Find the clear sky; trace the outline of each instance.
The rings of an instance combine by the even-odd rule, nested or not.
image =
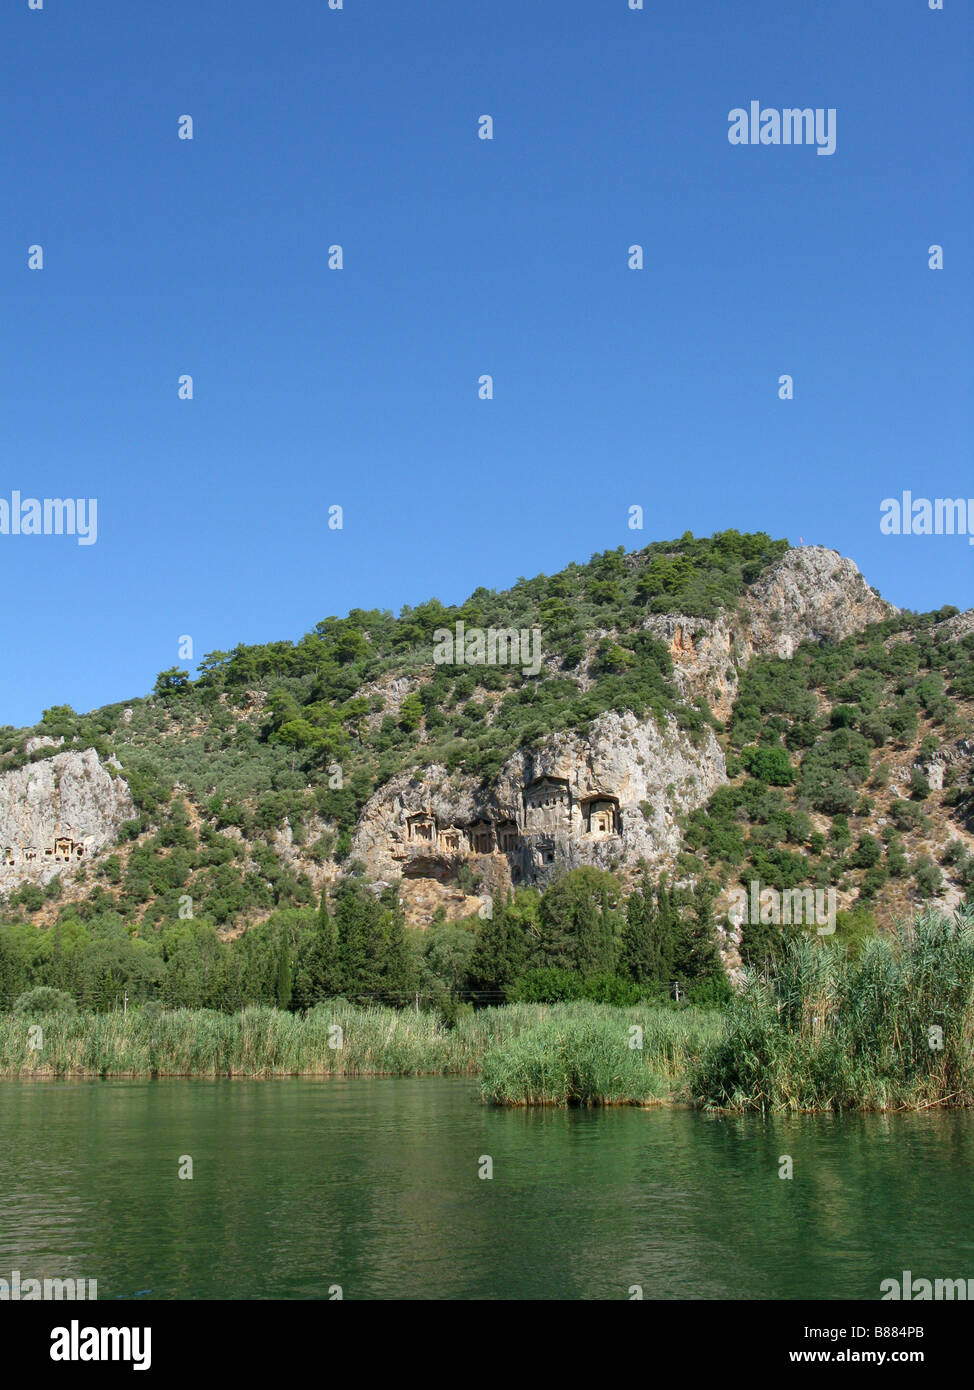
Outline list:
[[[296,637],[333,612],[463,598],[479,584],[498,588],[610,547],[734,527],[827,544],[849,554],[888,598],[907,607],[974,606],[974,552],[966,537],[881,536],[878,504],[889,495],[972,496],[972,7],[964,0],[807,0],[647,0],[643,12],[613,0],[343,0],[154,0],[5,0],[0,17],[4,191],[0,239],[0,497],[97,497],[98,540],[0,534],[3,591],[0,723],[33,723],[53,703],[84,709],[147,692],[188,634],[198,656],[240,642]],[[836,148],[730,145],[728,112],[755,99],[765,107],[836,108]],[[927,246],[944,245],[944,270],[929,270]],[[642,533],[627,528],[631,505],[646,509]],[[343,246],[344,269],[328,270],[328,246]],[[627,249],[644,246],[644,270],[628,269]],[[177,398],[180,375],[193,375],[194,400]],[[344,507],[343,530],[328,529],[328,506]],[[780,375],[794,377],[794,400],[778,399]],[[193,141],[176,138],[181,115],[193,116]],[[493,376],[494,400],[478,399],[478,378]],[[494,118],[493,141],[477,138],[483,114]],[[43,246],[43,270],[27,269],[32,245]]]

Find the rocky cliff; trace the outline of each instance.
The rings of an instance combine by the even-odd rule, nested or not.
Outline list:
[[[630,876],[640,862],[670,871],[681,849],[680,818],[703,804],[727,778],[723,748],[708,724],[692,736],[681,724],[680,702],[707,702],[719,720],[728,717],[744,669],[755,656],[790,657],[803,641],[835,642],[896,612],[867,585],[852,560],[818,546],[776,552],[753,581],[729,590],[716,543],[694,542],[699,586],[638,597],[636,584],[650,570],[661,584],[683,543],[656,546],[609,565],[571,568],[555,579],[536,616],[585,614],[577,645],[544,656],[539,690],[556,680],[567,694],[597,691],[606,671],[599,649],[619,641],[623,671],[641,630],[666,644],[674,667],[663,714],[637,717],[614,688],[615,705],[563,732],[537,738],[537,720],[518,748],[517,723],[486,781],[471,772],[447,772],[443,758],[495,725],[504,698],[517,690],[499,673],[468,667],[439,687],[446,712],[419,698],[435,677],[435,665],[414,655],[424,630],[412,610],[390,636],[391,615],[373,614],[368,639],[355,627],[328,637],[344,644],[323,685],[329,648],[317,632],[296,646],[275,643],[248,664],[240,649],[241,677],[192,695],[164,691],[132,708],[110,707],[99,720],[63,715],[7,743],[10,758],[50,755],[0,774],[0,896],[25,883],[46,884],[56,873],[77,879],[77,868],[117,841],[121,824],[137,815],[127,784],[94,750],[57,752],[66,735],[79,749],[94,735],[152,782],[162,765],[176,774],[140,819],[135,842],[120,849],[124,881],[119,910],[140,913],[151,893],[167,891],[172,840],[155,839],[171,799],[187,798],[193,843],[219,832],[221,839],[181,872],[185,886],[221,924],[250,914],[242,902],[308,902],[358,860],[376,883],[400,880],[411,921],[423,925],[440,906],[451,917],[468,915],[485,896],[520,884],[541,886],[565,870],[587,864]],[[318,736],[337,749],[346,782],[362,787],[349,814],[348,792],[322,797],[323,771],[339,764],[313,751]],[[678,611],[682,592],[688,605],[715,615],[701,618]],[[283,676],[303,702],[273,689]],[[125,878],[132,851],[143,854],[137,873]],[[673,612],[650,612],[675,591]],[[354,685],[345,672],[360,669],[365,679]],[[463,755],[450,766],[477,767]]]
[[[104,765],[93,748],[80,752],[64,752],[0,775],[0,893],[26,883],[45,885],[57,874],[69,874],[115,840],[122,822],[135,816],[136,810],[124,779]]]
[[[487,894],[519,884],[542,885],[563,870],[586,865],[626,872],[645,860],[652,869],[670,868],[681,846],[677,816],[701,806],[726,778],[725,754],[709,728],[695,743],[669,716],[663,727],[624,711],[599,716],[588,735],[561,734],[544,741],[538,749],[514,755],[487,788],[433,765],[417,776],[400,774],[379,790],[365,806],[353,840],[352,855],[364,862],[371,877],[386,881],[398,877],[453,883],[466,862]],[[818,546],[790,551],[751,587],[738,611],[710,620],[671,614],[648,617],[643,627],[668,644],[676,681],[687,701],[705,697],[719,716],[729,713],[741,671],[755,654],[789,658],[803,641],[836,641],[897,611],[869,588],[853,561]]]
[[[433,765],[420,776],[400,775],[377,792],[365,806],[353,841],[352,854],[365,862],[371,876],[387,880],[398,876],[450,881],[467,860],[492,892],[520,884],[541,884],[565,869],[587,864],[608,869],[621,869],[645,859],[657,868],[679,849],[676,814],[701,804],[726,777],[724,755],[709,728],[696,746],[671,717],[661,729],[653,719],[640,720],[628,712],[600,715],[588,735],[562,734],[545,741],[540,748],[515,754],[488,787]]]
[[[677,683],[686,699],[705,698],[717,717],[726,717],[736,696],[740,673],[754,656],[790,658],[804,641],[836,642],[899,611],[868,585],[853,561],[835,551],[814,545],[791,550],[751,587],[736,612],[725,612],[715,619],[694,618],[676,613],[650,616],[643,626],[667,645],[673,658]]]

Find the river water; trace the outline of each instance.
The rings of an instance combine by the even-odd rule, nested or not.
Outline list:
[[[340,1288],[345,1299],[627,1299],[638,1286],[644,1298],[877,1299],[884,1277],[974,1278],[974,1115],[965,1112],[769,1119],[715,1117],[683,1109],[503,1110],[484,1107],[468,1080],[424,1078],[231,1081],[0,1082],[0,1278],[97,1278],[99,1299],[328,1298]]]

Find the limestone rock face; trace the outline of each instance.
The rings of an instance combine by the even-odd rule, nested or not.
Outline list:
[[[541,885],[562,871],[588,864],[625,873],[645,858],[652,869],[671,868],[681,846],[677,815],[702,805],[727,776],[723,752],[710,729],[696,744],[669,718],[663,729],[626,711],[601,715],[588,734],[555,734],[537,749],[515,753],[488,787],[435,766],[415,775],[403,773],[381,788],[364,807],[353,839],[352,856],[364,861],[370,878],[422,880],[454,889],[477,874],[480,892],[488,895],[517,883]],[[802,641],[835,642],[898,611],[869,588],[854,562],[824,547],[810,546],[790,550],[749,588],[737,609],[709,619],[670,614],[648,616],[643,626],[667,646],[674,660],[674,682],[687,701],[705,697],[718,717],[727,717],[737,692],[740,674],[754,656],[791,657]]]
[[[318,816],[313,816],[305,823],[302,844],[296,843],[291,825],[288,821],[272,832],[272,846],[281,864],[297,875],[302,873],[307,876],[317,897],[325,887],[332,888],[338,875],[338,867],[330,861],[321,862],[306,852],[306,846],[328,832],[328,824]],[[237,827],[224,827],[222,833],[243,842],[243,836]]]
[[[726,616],[715,619],[697,618],[679,614],[650,615],[644,622],[642,627],[667,646],[674,664],[673,680],[682,697],[688,701],[704,698],[718,717],[724,718],[729,712],[737,693],[740,672],[752,654],[747,639]]]
[[[895,614],[898,610],[880,597],[867,583],[852,560],[824,547],[808,546],[791,549],[750,588],[746,599],[751,616],[748,626],[752,649],[762,655],[791,657],[803,641],[836,642],[869,625]]]
[[[432,766],[419,775],[401,774],[378,791],[364,807],[352,844],[352,857],[364,860],[369,876],[452,880],[466,860],[490,893],[517,884],[542,884],[564,869],[585,865],[618,869],[633,868],[641,858],[658,868],[678,852],[680,838],[675,816],[702,804],[727,777],[723,752],[709,728],[696,746],[671,717],[662,728],[629,712],[609,712],[596,719],[590,734],[564,733],[552,736],[537,749],[515,753],[487,788],[471,778],[447,775],[445,768]]]
[[[0,775],[0,893],[6,893],[26,883],[44,885],[56,875],[72,871],[115,840],[122,823],[138,814],[125,780],[104,766],[94,748],[79,752],[64,752]]]
[[[933,631],[940,637],[946,637],[954,641],[959,641],[974,630],[974,609],[968,609],[940,622],[934,626]]]
[[[836,551],[810,545],[789,551],[748,590],[739,613],[723,613],[714,620],[677,614],[650,615],[642,625],[668,647],[674,663],[674,681],[687,700],[705,698],[717,716],[726,719],[737,693],[740,674],[754,655],[790,658],[804,641],[836,642],[899,611],[869,587],[854,562]]]
[[[29,755],[43,747],[56,747],[64,744],[64,740],[63,736],[56,739],[49,736],[37,736],[27,740],[24,747],[24,751]]]

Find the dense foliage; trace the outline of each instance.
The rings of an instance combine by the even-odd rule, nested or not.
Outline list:
[[[705,871],[746,886],[752,881],[781,890],[799,886],[856,891],[861,920],[881,896],[906,911],[939,893],[943,874],[926,849],[937,805],[920,767],[912,767],[898,795],[890,792],[891,768],[948,754],[971,732],[970,703],[974,690],[974,634],[956,638],[939,624],[956,610],[946,609],[923,615],[902,613],[833,645],[803,644],[790,660],[755,658],[743,672],[727,730],[728,770],[734,779],[688,818],[681,868],[688,873]],[[942,757],[946,806],[971,827],[970,759]],[[940,862],[970,891],[974,888],[974,862],[959,840],[948,841]],[[745,955],[760,958],[769,948],[768,933],[753,925],[745,934]]]
[[[852,1107],[885,1109],[938,1103],[969,1104],[974,1100],[974,1064],[970,1047],[974,1024],[974,916],[969,912],[955,920],[925,912],[890,936],[869,941],[857,957],[804,938],[793,939],[771,970],[752,974],[731,1006],[728,1031],[704,1053],[691,1079],[693,1095],[705,1105],[742,1110],[839,1110]]]
[[[434,1007],[451,1020],[462,1003],[588,999],[619,1004],[674,993],[715,1000],[726,995],[708,889],[679,893],[647,879],[625,900],[618,880],[608,873],[584,867],[567,874],[543,893],[526,888],[496,902],[492,917],[457,923],[435,922],[426,932],[408,932],[395,887],[378,896],[353,873],[341,883],[331,906],[324,897],[317,909],[280,909],[232,940],[221,939],[213,922],[193,918],[155,926],[131,927],[114,911],[81,920],[70,907],[46,930],[22,923],[0,925],[0,1007],[15,1007],[44,991],[59,992],[86,1010],[104,1011],[156,1000],[170,1008],[236,1010],[254,1003],[301,1011],[338,995],[351,1001]]]

